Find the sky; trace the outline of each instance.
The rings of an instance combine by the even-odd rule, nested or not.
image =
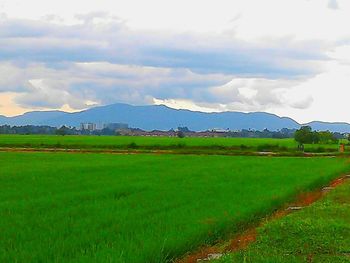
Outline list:
[[[33,110],[53,110],[78,111],[98,105],[125,103],[136,105],[164,104],[170,107],[210,112],[229,111],[255,112],[262,111],[290,117],[301,123],[317,120],[350,122],[347,106],[350,96],[350,6],[349,0],[151,0],[145,1],[137,0],[69,0],[0,0],[0,115],[12,116]]]

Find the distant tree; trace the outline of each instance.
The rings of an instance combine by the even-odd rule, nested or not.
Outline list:
[[[317,137],[316,133],[312,132],[312,128],[309,126],[304,126],[295,132],[294,137],[295,141],[297,141],[299,145],[298,146],[299,149],[303,150],[304,148],[304,144],[314,143],[315,141],[319,140],[318,135]]]
[[[338,143],[339,140],[338,139],[335,134],[329,131],[322,131],[318,133],[319,135],[319,141],[324,144],[334,144]]]
[[[55,133],[57,134],[55,135],[59,135],[64,136],[68,134],[69,134],[69,128],[68,128],[64,126],[60,127],[59,129],[57,129]]]
[[[183,127],[178,127],[178,131],[186,132],[190,132],[189,128],[185,126]]]
[[[294,136],[295,140],[299,143],[299,149],[303,149],[303,145],[306,144],[315,144],[319,143],[326,144],[335,144],[339,142],[339,137],[340,139],[343,135],[339,133],[333,133],[329,131],[322,131],[318,132],[316,131],[312,131],[311,127],[308,126],[304,126],[295,132]]]
[[[312,134],[312,141],[308,143],[311,143],[316,144],[320,142],[320,135],[317,131],[313,131]]]
[[[185,137],[185,133],[184,132],[180,130],[180,131],[177,132],[177,137],[180,138],[184,138]]]
[[[101,135],[116,135],[116,131],[109,128],[103,128],[100,132]]]

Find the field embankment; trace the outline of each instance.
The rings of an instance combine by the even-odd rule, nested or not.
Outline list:
[[[327,196],[310,206],[300,211],[271,222],[258,229],[258,233],[256,242],[252,243],[248,248],[226,256],[216,262],[220,263],[243,262],[265,263],[270,262],[282,263],[287,262],[327,262],[331,263],[340,262],[350,262],[350,228],[349,224],[350,220],[350,180],[348,179],[345,184],[338,187],[330,192]]]
[[[295,154],[301,154],[297,150],[297,143],[292,139],[276,139],[254,138],[197,138],[157,137],[118,136],[64,136],[42,135],[0,135],[0,148],[21,148],[44,149],[76,149],[94,151],[104,151],[108,150],[115,151],[136,151],[140,152],[161,151],[169,151],[175,153],[212,154],[244,154],[256,152],[269,152]],[[305,146],[305,152],[310,153],[334,153],[338,152],[339,148],[338,144],[310,144]],[[346,147],[347,152],[350,149]]]
[[[0,262],[169,262],[201,246],[240,232],[285,203],[294,199],[298,194],[324,185],[349,168],[348,160],[340,158],[277,158],[255,157],[199,156],[164,155],[127,155],[40,153],[0,153],[0,233]]]

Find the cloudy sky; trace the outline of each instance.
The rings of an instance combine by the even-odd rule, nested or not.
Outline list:
[[[76,111],[94,106],[122,102],[136,105],[155,104],[164,104],[171,107],[207,111],[265,111],[291,117],[300,122],[315,120],[334,121],[350,121],[347,105],[350,98],[350,0],[191,0],[97,0],[30,0],[0,0],[0,115],[12,116],[31,110],[62,109],[68,111]]]

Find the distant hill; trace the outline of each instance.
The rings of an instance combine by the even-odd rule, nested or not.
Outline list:
[[[6,117],[2,115],[0,115],[0,123],[6,122],[7,121],[7,117]]]
[[[315,130],[323,131],[327,130],[337,132],[346,133],[350,133],[350,125],[349,123],[341,122],[336,122],[332,123],[319,121],[316,121],[305,124],[310,126]]]
[[[0,116],[0,124],[19,125],[46,125],[55,126],[68,125],[78,127],[83,122],[92,122],[101,126],[105,123],[117,122],[128,123],[130,127],[140,128],[146,130],[165,130],[174,129],[180,126],[186,126],[192,130],[199,131],[217,128],[234,130],[249,129],[262,130],[266,128],[272,131],[284,128],[299,128],[300,124],[290,118],[277,116],[273,114],[261,112],[249,113],[233,112],[208,113],[185,110],[177,110],[162,105],[134,106],[126,104],[113,104],[111,105],[96,107],[76,113],[68,113],[60,111],[37,111],[29,112],[19,116],[11,117]],[[339,131],[343,132],[350,131],[350,124],[314,122],[309,124],[315,129],[323,128],[333,131]]]
[[[27,125],[32,124],[34,125],[45,124],[51,120],[65,115],[67,114],[66,112],[58,111],[31,111],[33,112],[28,112],[22,115],[17,116],[13,117],[9,117],[4,119],[0,117],[0,122],[5,122],[6,124],[15,125]]]

